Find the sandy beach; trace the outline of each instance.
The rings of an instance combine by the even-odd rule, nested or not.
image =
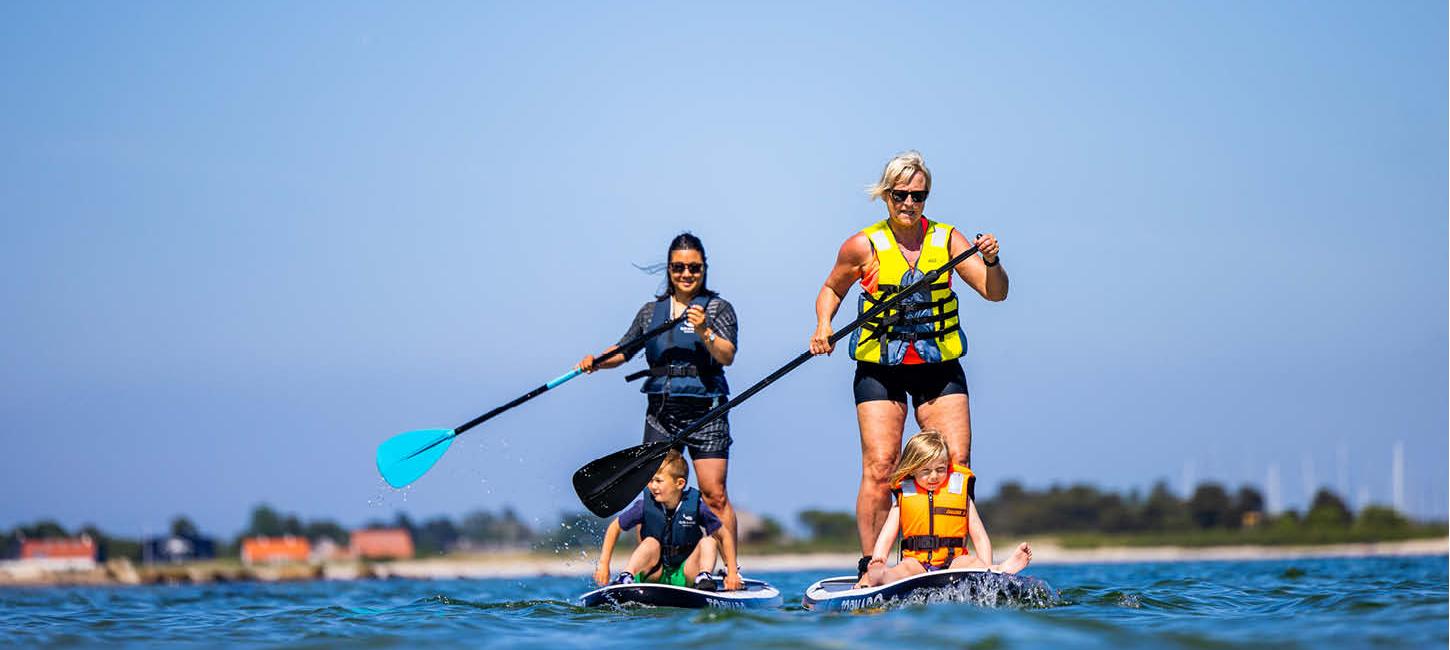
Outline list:
[[[1034,545],[1033,565],[1146,562],[1232,561],[1305,558],[1445,555],[1450,552],[1450,537],[1377,543],[1306,546],[1230,546],[1193,548],[1181,547],[1105,547],[1089,549],[1067,549],[1049,541]],[[593,572],[597,555],[560,559],[526,555],[498,555],[459,559],[445,558],[399,562],[373,566],[373,572],[380,577],[425,578],[484,578],[588,575]],[[835,553],[772,555],[751,555],[747,553],[741,556],[740,563],[744,570],[758,572],[814,570],[848,572],[853,571],[859,555]]]
[[[167,584],[254,581],[358,580],[363,579],[478,579],[550,576],[587,576],[593,573],[598,556],[591,553],[567,557],[515,552],[374,563],[339,561],[318,564],[244,567],[231,563],[218,562],[186,565],[133,566],[128,560],[112,561],[90,570],[48,570],[16,563],[0,563],[0,586]],[[1434,538],[1391,542],[1305,546],[1136,547],[1065,548],[1048,539],[1034,544],[1034,565],[1145,562],[1238,561],[1266,559],[1419,556],[1447,555],[1450,551],[1450,538]],[[809,571],[844,574],[853,571],[858,555],[839,553],[752,555],[746,554],[739,559],[744,572]]]

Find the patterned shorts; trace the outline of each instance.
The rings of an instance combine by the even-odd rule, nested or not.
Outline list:
[[[721,402],[725,398],[709,398],[674,396],[650,394],[648,398],[648,407],[645,423],[643,441],[647,443],[672,438],[674,433],[683,429]],[[691,458],[695,460],[708,459],[728,459],[732,441],[727,413],[685,438],[681,446],[688,449]]]

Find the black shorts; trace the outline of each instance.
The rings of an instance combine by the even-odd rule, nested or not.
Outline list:
[[[855,404],[872,401],[887,400],[905,404],[909,395],[914,406],[944,395],[959,394],[968,394],[964,372],[959,361],[955,359],[945,362],[909,365],[886,365],[858,362],[854,379]]]
[[[723,403],[725,398],[707,398],[648,394],[648,409],[646,414],[643,441],[647,443],[671,438],[676,433],[695,421],[719,403]],[[728,459],[732,441],[727,414],[716,419],[684,439],[679,447],[688,448],[692,460],[711,459]]]

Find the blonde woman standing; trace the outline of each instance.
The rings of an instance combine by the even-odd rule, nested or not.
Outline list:
[[[897,463],[910,399],[920,428],[940,430],[950,449],[953,463],[970,468],[971,431],[968,391],[960,359],[967,352],[967,338],[958,310],[957,296],[949,275],[860,327],[849,339],[849,355],[857,362],[854,389],[863,460],[856,510],[862,558],[857,570],[863,573],[891,506],[891,474]],[[892,158],[868,193],[886,204],[886,218],[859,231],[844,242],[816,300],[817,325],[810,339],[810,350],[817,355],[833,352],[831,321],[853,282],[863,286],[857,309],[862,313],[976,244],[981,255],[972,256],[952,269],[964,283],[990,302],[1006,300],[1009,280],[999,257],[1000,247],[992,233],[970,239],[952,226],[926,218],[923,208],[931,190],[932,176],[919,152],[909,151]]]

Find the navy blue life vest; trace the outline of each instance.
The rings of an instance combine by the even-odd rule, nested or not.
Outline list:
[[[708,352],[688,321],[682,321],[679,325],[648,341],[645,350],[649,370],[641,392],[649,394],[666,394],[676,396],[717,397],[729,395],[729,390],[722,367]],[[656,302],[649,327],[656,327],[670,321],[672,297],[667,296]],[[705,309],[712,297],[699,295],[689,303]]]
[[[643,538],[656,538],[661,546],[661,562],[668,567],[677,567],[683,564],[704,537],[700,512],[701,497],[696,488],[685,488],[672,518],[667,518],[664,507],[646,490],[643,495],[644,511],[641,532]]]

